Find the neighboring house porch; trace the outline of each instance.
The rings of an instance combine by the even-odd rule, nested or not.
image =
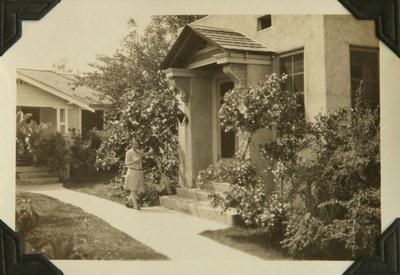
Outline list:
[[[107,98],[100,92],[84,86],[74,87],[74,75],[68,74],[60,74],[52,71],[25,69],[17,69],[17,111],[33,114],[29,120],[34,120],[38,123],[44,123],[49,124],[49,129],[54,132],[57,131],[67,136],[71,129],[75,128],[81,133],[85,131],[94,129],[103,130],[103,117],[108,105],[111,105],[111,100]]]

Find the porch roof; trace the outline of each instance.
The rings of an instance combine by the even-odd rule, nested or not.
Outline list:
[[[94,111],[93,107],[99,107],[106,106],[112,103],[112,100],[106,96],[101,92],[86,86],[81,86],[75,87],[74,82],[75,74],[62,74],[47,70],[23,69],[17,69],[17,78],[57,96],[90,111]]]
[[[207,26],[191,24],[184,27],[162,63],[162,68],[165,69],[176,66],[176,63],[188,56],[188,52],[193,51],[195,46],[205,40],[210,44],[217,47],[224,52],[241,52],[257,54],[269,54],[274,52],[273,50],[268,48],[260,43],[245,35],[236,31],[228,29]]]

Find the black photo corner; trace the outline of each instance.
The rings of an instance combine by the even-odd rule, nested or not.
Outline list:
[[[359,20],[375,20],[377,37],[387,45],[400,58],[400,0],[337,0],[344,6]],[[64,273],[41,254],[24,255],[21,237],[0,219],[0,275],[17,274],[45,275],[50,274],[58,275]],[[22,36],[22,20],[39,20],[58,4],[61,0],[0,0],[0,56],[4,55]],[[344,275],[357,274],[400,274],[400,219],[396,219],[382,234],[378,247],[378,255],[364,257],[357,260],[345,271]],[[181,112],[177,118],[180,123],[189,123],[187,116]]]

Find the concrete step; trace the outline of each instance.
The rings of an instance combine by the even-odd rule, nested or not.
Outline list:
[[[209,199],[209,194],[213,191],[207,190],[197,189],[184,187],[180,187],[176,189],[177,195],[178,195],[185,198],[193,199],[199,201],[208,201]]]
[[[203,201],[197,202],[192,199],[187,198],[176,195],[172,195],[168,196],[160,196],[160,202],[161,206],[173,210],[199,217],[205,219],[210,220],[231,226],[235,225],[239,223],[239,218],[238,214],[233,211],[229,211],[223,212],[219,209],[214,208],[207,202]]]
[[[60,181],[61,180],[57,177],[50,177],[46,178],[37,178],[21,179],[17,179],[16,182],[18,184],[40,184],[55,183],[59,183]]]
[[[202,185],[201,189],[214,191],[223,192],[227,192],[230,188],[230,184],[225,182],[217,182],[212,181],[208,182],[203,185]]]
[[[17,166],[16,168],[16,172],[22,173],[27,172],[49,172],[50,169],[48,167],[38,166]]]
[[[47,172],[26,172],[20,173],[22,172],[17,172],[17,179],[22,179],[39,178],[44,178],[55,177],[55,175],[51,173]]]

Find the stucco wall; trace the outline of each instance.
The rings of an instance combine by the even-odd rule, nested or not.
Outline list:
[[[212,162],[213,135],[211,130],[213,125],[212,110],[212,80],[204,78],[192,78],[190,104],[190,110],[189,122],[191,129],[191,151],[193,159],[192,165],[192,175],[196,176],[199,171],[207,168]],[[189,181],[187,184],[191,184]]]
[[[257,15],[235,16],[224,16],[212,15],[196,21],[195,24],[226,28],[241,32],[275,51],[278,55],[296,50],[304,49],[305,93],[306,116],[308,120],[312,120],[315,115],[326,110],[325,49],[323,15],[272,15],[272,25],[270,28],[258,31],[257,28]],[[275,72],[279,73],[279,58],[274,58],[274,64]]]
[[[326,47],[325,56],[327,67],[326,73],[327,87],[327,109],[331,110],[339,106],[349,106],[351,102],[350,64],[350,46],[375,47],[379,47],[379,43],[376,37],[374,23],[373,21],[358,20],[351,16],[333,15],[326,15],[324,18],[325,34],[325,43]]]

